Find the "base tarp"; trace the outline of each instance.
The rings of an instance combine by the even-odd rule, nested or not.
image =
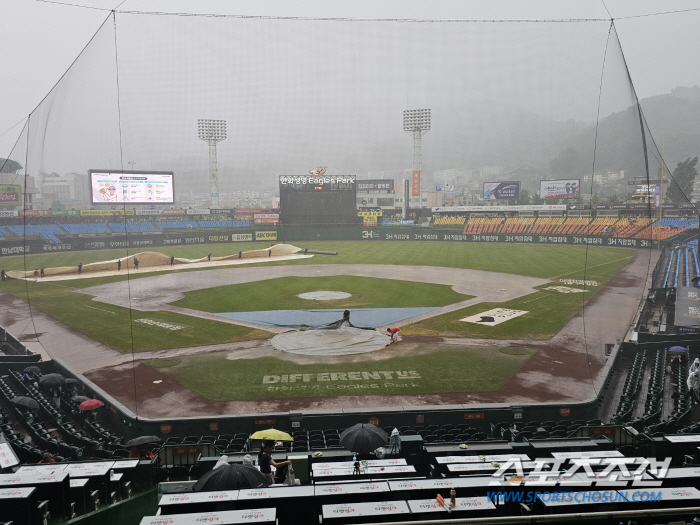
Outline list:
[[[326,326],[319,328],[287,332],[279,334],[272,338],[271,343],[275,349],[291,353],[305,355],[346,355],[372,352],[383,348],[389,344],[391,340],[388,334],[384,334],[375,330],[359,328],[353,326],[346,322],[339,322],[335,328]]]

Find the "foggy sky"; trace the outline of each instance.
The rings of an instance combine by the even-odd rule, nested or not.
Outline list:
[[[537,156],[555,156],[557,123],[574,120],[590,123],[596,120],[601,73],[610,23],[417,23],[226,19],[116,14],[117,69],[115,61],[113,21],[108,19],[76,62],[35,111],[30,122],[28,171],[85,171],[91,168],[118,168],[120,163],[135,162],[138,169],[206,170],[207,148],[196,136],[197,118],[226,119],[230,135],[218,148],[220,166],[249,167],[268,174],[301,173],[318,164],[327,165],[331,173],[354,173],[410,167],[412,139],[400,129],[403,109],[431,107],[434,127],[424,138],[424,171],[479,165],[490,145],[495,148],[511,130],[516,142],[528,128],[541,136],[523,137],[523,149],[542,148]],[[109,13],[43,4],[2,7],[37,34],[48,16],[71,20],[60,35],[42,30],[46,46],[39,55],[36,40],[15,48],[9,68],[18,71],[14,82],[0,86],[6,103],[0,106],[0,134],[38,104],[80,49]],[[696,55],[697,40],[688,20],[700,20],[700,12],[620,21],[616,25],[639,96],[669,92],[674,86],[700,84],[700,68],[687,57]],[[293,8],[282,3],[259,5],[236,3],[236,12],[302,16],[461,18],[507,18],[608,17],[599,1],[563,7],[553,2],[499,3],[495,9],[486,2],[432,4],[425,2],[354,3],[351,7],[298,1]],[[624,109],[633,101],[614,33],[608,46],[601,102],[601,116]],[[634,7],[609,3],[615,16],[695,6],[688,2],[636,2]],[[120,9],[159,10],[163,3],[128,1]],[[0,138],[4,157],[19,133],[20,127]],[[197,4],[198,11],[232,10],[230,4]],[[168,10],[185,10],[185,6],[168,1]],[[18,38],[15,25],[2,38]]]

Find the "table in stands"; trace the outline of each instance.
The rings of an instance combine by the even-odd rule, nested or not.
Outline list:
[[[140,525],[200,525],[203,523],[215,523],[218,525],[231,525],[253,523],[269,524],[274,525],[276,522],[276,508],[261,508],[259,509],[254,509],[201,513],[193,513],[164,516],[145,517],[141,520]]]
[[[470,495],[481,495],[492,490],[498,490],[498,486],[494,487],[493,482],[499,479],[488,476],[466,476],[468,477],[450,478],[420,479],[400,480],[393,480],[388,482],[392,493],[395,493],[397,499],[408,499],[422,497],[435,497],[436,493],[441,493],[445,497],[449,495],[449,491],[454,488],[458,491],[460,496],[466,493]]]
[[[407,503],[412,514],[412,519],[421,520],[439,519],[448,517],[457,518],[469,518],[497,516],[497,507],[485,497],[460,497],[455,500],[456,506],[448,513],[447,509],[438,503],[435,498],[431,499],[408,500]],[[445,497],[446,504],[450,504],[450,497]],[[441,516],[435,516],[437,512]]]
[[[111,490],[110,472],[114,461],[108,462],[96,462],[74,463],[66,464],[63,473],[69,474],[71,478],[89,478],[88,489],[91,492],[97,490],[99,494],[99,499],[102,504],[109,504],[111,500],[110,496]]]
[[[36,512],[38,502],[37,497],[37,491],[35,487],[20,487],[16,488],[4,488],[0,489],[0,508],[2,508],[2,516],[0,519],[20,524],[28,524],[33,522],[33,517]]]
[[[430,456],[447,455],[479,455],[480,453],[489,454],[493,454],[497,452],[502,453],[511,453],[514,449],[508,441],[491,441],[487,442],[466,442],[467,448],[461,448],[460,444],[425,444],[424,449]]]
[[[613,511],[625,506],[626,501],[622,494],[617,491],[612,490],[610,491],[586,491],[576,492],[548,493],[537,496],[535,507],[549,514],[556,513],[583,512],[596,512]]]
[[[414,476],[416,473],[415,467],[411,465],[397,465],[399,466],[377,467],[369,467],[361,469],[360,474],[354,476],[354,468],[342,469],[313,470],[314,479],[350,478],[354,477],[358,479],[362,476],[371,476],[374,478],[391,477]]]
[[[0,469],[10,468],[20,463],[18,459],[10,445],[6,442],[0,442]]]
[[[636,510],[650,508],[693,507],[700,505],[700,491],[694,487],[654,488],[629,487],[631,488],[619,492],[628,504],[625,508],[630,508]]]
[[[324,503],[348,503],[356,501],[359,499],[363,501],[378,501],[387,499],[388,495],[391,491],[388,482],[384,481],[371,481],[367,482],[342,483],[332,484],[319,484],[314,486],[315,492],[315,497]]]
[[[656,479],[662,480],[662,487],[691,486],[700,487],[700,466],[695,467],[675,467],[669,468],[665,475],[662,471],[655,475]]]
[[[551,452],[552,457],[559,459],[571,459],[594,458],[625,457],[619,450],[596,450],[592,451],[579,451],[557,452]]]
[[[278,511],[278,519],[280,524],[291,523],[312,523],[316,517],[313,504],[314,492],[314,487],[310,485],[297,486],[267,487],[253,489],[240,489],[236,505],[236,509],[256,508],[265,505],[275,506]]]
[[[0,474],[0,488],[37,487],[36,497],[38,501],[49,500],[49,508],[53,517],[59,517],[68,518],[70,514],[70,503],[69,499],[70,491],[69,475],[63,471],[48,475],[36,474]]]
[[[505,467],[507,471],[514,471],[518,468],[516,465],[505,462],[503,464],[497,463],[470,463],[448,464],[447,468],[450,474],[479,473],[486,473],[495,472]],[[523,471],[536,469],[538,466],[537,462],[529,461],[520,462],[520,465]]]
[[[163,494],[159,502],[162,515],[167,515],[184,513],[216,511],[233,510],[239,494],[239,490],[230,490],[228,491],[217,491],[195,492],[172,494]]]
[[[70,489],[71,501],[75,503],[75,511],[77,515],[82,515],[92,510],[90,509],[88,504],[89,498],[89,492],[88,488],[89,478],[81,478],[79,479],[70,479]]]
[[[340,461],[336,462],[320,462],[312,464],[312,470],[323,470],[340,468],[338,469],[351,469],[355,466],[353,461]],[[395,459],[373,460],[361,461],[361,464],[370,467],[404,466],[406,466],[408,462],[403,458],[397,458]]]
[[[52,463],[44,464],[21,466],[14,474],[26,474],[49,475],[63,471],[66,465],[67,464]]]
[[[522,461],[530,461],[528,454],[499,454],[497,455],[492,455],[452,456],[438,456],[434,458],[438,464],[451,464],[474,463],[505,462],[514,459],[519,459]]]
[[[334,524],[341,524],[364,523],[370,521],[374,523],[390,521],[398,521],[404,518],[410,518],[410,509],[405,501],[385,501],[379,502],[350,503],[326,505],[322,505],[322,521]]]

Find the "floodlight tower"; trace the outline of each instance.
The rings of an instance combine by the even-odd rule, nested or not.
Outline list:
[[[199,139],[208,143],[209,147],[210,190],[211,208],[217,208],[220,206],[219,199],[218,176],[217,165],[217,155],[216,144],[221,141],[225,140],[227,136],[226,127],[226,120],[198,119],[198,133]]]
[[[404,110],[403,115],[403,130],[413,136],[413,152],[412,175],[412,189],[411,196],[420,198],[421,192],[421,181],[420,181],[422,165],[421,140],[423,136],[431,129],[431,109],[419,109],[415,110]],[[405,203],[405,208],[408,209],[408,203]]]

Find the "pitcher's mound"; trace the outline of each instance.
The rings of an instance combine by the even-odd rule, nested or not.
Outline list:
[[[305,355],[321,355],[328,356],[358,354],[372,352],[383,348],[389,344],[391,338],[373,329],[365,329],[354,327],[348,322],[341,321],[323,327],[287,332],[279,334],[272,338],[271,343],[276,349],[291,353]]]

